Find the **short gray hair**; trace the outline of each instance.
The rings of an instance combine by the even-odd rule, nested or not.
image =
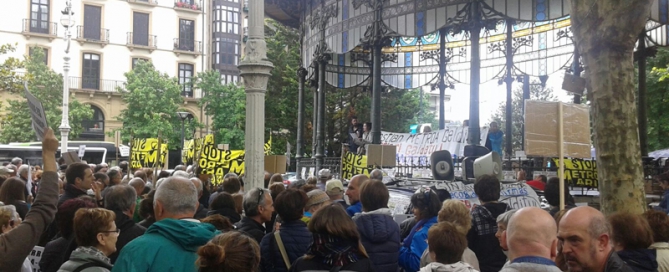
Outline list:
[[[16,165],[21,164],[23,160],[22,159],[18,157],[14,157],[11,161],[11,164]]]
[[[169,177],[164,180],[156,190],[154,198],[154,206],[157,201],[160,201],[166,211],[174,214],[191,213],[196,213],[198,202],[198,196],[196,187],[190,180],[180,177]]]
[[[199,195],[203,193],[203,185],[202,181],[198,178],[190,178],[190,179],[193,183],[195,186],[197,190],[198,194]]]
[[[513,215],[518,210],[514,209],[505,212],[499,215],[496,220],[497,223],[507,227],[510,220]]]
[[[146,185],[146,183],[140,178],[132,178],[129,182],[128,184],[133,187],[136,188],[138,188],[140,186],[145,187]]]
[[[370,174],[370,179],[383,180],[383,171],[379,169],[374,169]]]
[[[30,169],[30,166],[28,165],[22,164],[18,169],[18,175],[26,174],[27,175]]]
[[[270,195],[270,191],[266,189],[254,188],[247,192],[246,193],[243,198],[243,206],[246,217],[250,217],[255,216],[259,214],[258,206],[264,206],[266,201],[264,200],[266,199],[265,195]],[[264,191],[263,195],[264,196],[260,197],[260,190]]]
[[[104,201],[105,208],[110,210],[117,211],[122,211],[122,212],[131,210],[133,205],[136,204],[137,195],[135,189],[129,185],[115,185],[110,187],[109,188],[109,192],[107,192],[105,196]]]
[[[191,176],[185,171],[181,170],[177,170],[173,172],[172,176],[176,177],[180,177],[188,179]]]

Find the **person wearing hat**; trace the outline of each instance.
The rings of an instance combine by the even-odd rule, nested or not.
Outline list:
[[[8,164],[6,167],[8,170],[8,174],[7,178],[14,177],[16,177],[17,176],[18,168],[17,166],[12,164]]]
[[[318,173],[318,177],[319,181],[317,184],[318,189],[323,190],[321,191],[326,191],[325,185],[328,180],[332,179],[332,175],[329,169],[321,169]]]
[[[13,172],[14,174],[15,172],[13,169],[6,166],[0,166],[0,185],[7,179],[12,176]]]
[[[349,206],[346,202],[343,196],[344,192],[344,188],[343,184],[340,180],[336,179],[333,179],[326,182],[326,193],[330,198],[331,201],[335,203],[339,203],[346,210]]]
[[[329,196],[323,191],[319,189],[315,189],[307,193],[308,200],[305,206],[305,210],[303,218],[301,220],[308,224],[313,214],[314,214],[321,208],[332,203]]]

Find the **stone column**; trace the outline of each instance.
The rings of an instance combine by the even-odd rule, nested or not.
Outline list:
[[[249,13],[248,17],[249,27],[249,37],[245,49],[245,57],[241,62],[239,66],[240,74],[243,79],[246,93],[245,165],[245,180],[247,188],[264,187],[264,145],[265,141],[264,137],[265,131],[265,93],[267,89],[267,84],[273,66],[271,62],[267,60],[266,50],[266,43],[264,37],[264,0],[249,0]]]
[[[298,179],[303,178],[301,175],[301,160],[304,154],[304,121],[305,109],[304,94],[305,82],[307,74],[307,70],[302,67],[297,70],[298,82],[298,117],[296,153],[296,174]]]

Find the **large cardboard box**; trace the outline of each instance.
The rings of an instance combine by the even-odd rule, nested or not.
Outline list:
[[[554,102],[525,100],[525,152],[527,156],[559,157],[559,102]],[[591,158],[591,148],[589,114],[589,110],[586,105],[568,104],[563,103],[564,147],[564,156],[575,158]]]
[[[264,165],[265,163],[265,171],[267,171],[271,173],[275,173],[284,174],[286,171],[287,161],[287,157],[284,155],[271,155],[269,156],[265,156]]]
[[[368,144],[364,147],[366,148],[367,164],[368,166],[391,167],[395,167],[396,163],[396,157],[397,147],[393,145],[384,145]]]

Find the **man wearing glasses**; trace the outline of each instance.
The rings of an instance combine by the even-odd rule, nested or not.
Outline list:
[[[272,218],[272,214],[274,211],[273,200],[268,189],[255,188],[245,194],[243,200],[243,208],[245,213],[245,217],[241,221],[236,224],[236,229],[255,239],[259,244],[266,233],[264,225],[265,222],[270,222]]]

